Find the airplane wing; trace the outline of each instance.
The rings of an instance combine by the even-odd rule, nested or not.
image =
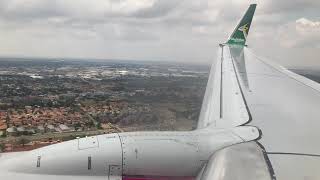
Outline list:
[[[233,127],[243,125],[251,120],[251,115],[248,109],[247,103],[243,93],[243,91],[238,82],[239,78],[237,77],[233,62],[232,63],[230,53],[221,43],[218,53],[218,57],[216,63],[212,65],[203,102],[198,123],[198,128],[203,128],[209,126],[223,128]],[[229,38],[228,43],[239,45],[242,47],[245,43],[256,7],[256,4],[252,4],[247,11]]]
[[[271,179],[285,180],[304,179],[312,180],[320,178],[320,145],[319,141],[320,133],[320,85],[315,82],[294,73],[270,61],[256,56],[251,49],[246,47],[245,43],[251,22],[252,16],[248,23],[248,18],[243,18],[229,39],[227,43],[221,45],[216,63],[211,71],[199,121],[198,128],[211,127],[220,128],[244,125],[249,125],[258,127],[261,131],[261,138],[255,143],[258,145],[255,149],[262,152],[264,156],[259,161],[248,158],[247,161],[252,160],[255,165],[251,172],[255,172],[264,166],[258,164],[265,160]],[[222,178],[219,176],[219,179],[227,179],[227,174],[239,172],[237,171],[224,172],[229,168],[225,167],[214,171],[226,174]],[[252,148],[252,143],[246,148],[245,146],[237,150],[239,156]],[[221,159],[225,162],[232,157],[226,153],[220,153]],[[255,5],[251,5],[245,16],[252,10],[254,11]],[[213,157],[209,162],[216,161],[217,157]],[[239,168],[243,169],[243,163],[239,163]],[[210,172],[214,170],[205,168]],[[255,175],[252,179],[258,179]],[[206,179],[204,175],[202,179]]]

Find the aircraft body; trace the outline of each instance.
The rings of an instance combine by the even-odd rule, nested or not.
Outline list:
[[[271,62],[257,57],[245,44],[247,39],[256,5],[252,3],[226,43],[220,45],[217,60],[212,66],[200,115],[197,129],[189,132],[130,132],[109,134],[78,139],[57,144],[27,152],[2,154],[0,158],[0,179],[25,180],[50,179],[71,180],[99,179],[118,180],[229,180],[239,179],[252,180],[261,179],[265,180],[278,179],[319,179],[320,155],[319,130],[320,124],[318,112],[320,105],[320,85]]]

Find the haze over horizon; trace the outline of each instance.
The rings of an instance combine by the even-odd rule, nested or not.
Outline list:
[[[218,44],[226,40],[239,19],[252,1],[236,0],[225,1],[221,0],[199,0],[195,1],[189,0],[75,0],[29,0],[28,2],[19,0],[2,0],[0,4],[0,56],[68,58],[157,60],[188,62],[210,63],[215,57]],[[318,12],[320,1],[307,0],[302,2],[297,0],[284,0],[280,2],[275,0],[259,1],[248,41],[249,46],[258,54],[269,58],[283,65],[293,67],[301,66],[320,67],[320,43],[320,18]]]

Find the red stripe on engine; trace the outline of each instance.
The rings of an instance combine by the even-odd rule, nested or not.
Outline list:
[[[122,180],[195,180],[195,177],[177,177],[161,176],[124,176],[123,175]]]

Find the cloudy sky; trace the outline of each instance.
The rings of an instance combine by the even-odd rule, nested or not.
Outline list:
[[[244,0],[0,0],[0,56],[89,58],[155,60],[207,63],[212,61],[215,57],[218,43],[225,41],[239,19],[252,1]],[[320,0],[264,0],[259,2],[249,38],[248,43],[257,54],[274,60],[288,66],[320,66],[320,16],[319,12]]]

